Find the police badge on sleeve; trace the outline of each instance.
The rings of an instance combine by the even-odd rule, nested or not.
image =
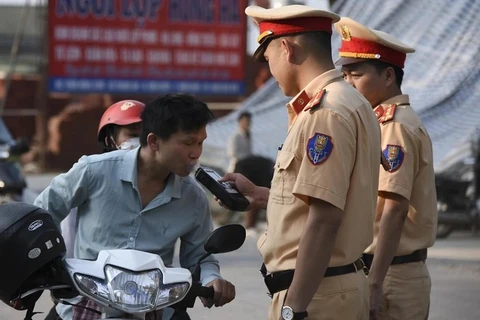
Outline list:
[[[316,133],[308,140],[307,147],[307,156],[310,162],[314,165],[318,165],[326,161],[330,155],[333,149],[332,137],[321,133]]]
[[[390,168],[388,171],[392,173],[396,171],[400,168],[403,163],[404,157],[404,153],[401,146],[397,145],[387,145],[385,149],[384,148],[383,153],[388,162],[389,162]]]

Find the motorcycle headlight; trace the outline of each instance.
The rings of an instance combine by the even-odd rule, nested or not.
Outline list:
[[[129,313],[139,313],[148,312],[165,307],[183,299],[189,289],[189,284],[188,282],[165,285],[162,282],[162,274],[160,270],[154,270],[136,273],[107,265],[105,268],[106,280],[103,280],[80,274],[75,274],[75,279],[77,284],[84,293],[97,300],[105,302],[105,304]]]

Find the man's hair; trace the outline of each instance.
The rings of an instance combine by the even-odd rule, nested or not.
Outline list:
[[[403,81],[404,72],[402,68],[380,60],[367,60],[363,63],[367,63],[374,67],[378,73],[380,73],[387,69],[388,67],[392,67],[394,69],[396,82],[397,86],[400,88]]]
[[[214,115],[205,103],[188,94],[165,94],[146,104],[141,116],[142,122],[142,131],[140,137],[140,142],[142,146],[147,145],[147,137],[151,132],[163,140],[168,140],[174,134],[180,131],[188,133],[195,132],[214,120]]]
[[[308,50],[312,54],[316,57],[322,59],[320,58],[330,57],[331,59],[332,53],[331,34],[323,31],[315,31],[313,32],[308,32],[299,34],[299,39],[300,45]]]
[[[252,114],[250,112],[246,111],[242,112],[241,112],[238,117],[237,120],[240,121],[241,119],[246,118],[250,119],[252,118]]]

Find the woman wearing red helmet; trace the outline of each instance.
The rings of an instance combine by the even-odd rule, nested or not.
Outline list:
[[[108,152],[123,149],[132,149],[140,145],[139,138],[141,130],[141,115],[145,106],[144,103],[134,100],[122,100],[111,105],[103,114],[100,121],[97,133],[97,139],[102,147],[104,152]],[[67,249],[67,257],[73,257],[73,248],[75,239],[76,221],[76,212],[72,212],[62,221],[61,225],[62,233],[64,237]]]
[[[103,149],[103,153],[122,149],[132,149],[140,145],[139,138],[141,131],[141,115],[145,107],[144,103],[134,100],[123,100],[115,103],[108,108],[103,114],[100,120],[97,135],[97,139]],[[62,235],[64,239],[67,251],[66,258],[73,257],[73,251],[76,233],[76,207],[61,223]],[[54,320],[59,319],[54,306],[50,311],[45,320]]]
[[[106,152],[122,149],[129,149],[137,147],[139,144],[139,137],[141,129],[141,114],[145,106],[143,103],[135,100],[122,100],[110,106],[103,114],[99,124],[97,135],[98,141]]]

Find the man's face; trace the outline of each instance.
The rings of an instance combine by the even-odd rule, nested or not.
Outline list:
[[[188,133],[180,131],[172,135],[169,139],[165,140],[159,139],[159,148],[156,157],[158,164],[166,168],[170,171],[180,176],[188,176],[193,169],[202,153],[203,143],[207,137],[206,126],[197,131]]]
[[[373,108],[374,108],[384,101],[387,94],[387,86],[386,69],[380,72],[372,65],[366,62],[361,62],[357,63],[342,66],[342,72],[345,80],[360,92],[370,103]]]
[[[250,118],[246,117],[242,117],[239,121],[239,125],[242,130],[247,131],[250,129],[250,125],[251,123]]]

